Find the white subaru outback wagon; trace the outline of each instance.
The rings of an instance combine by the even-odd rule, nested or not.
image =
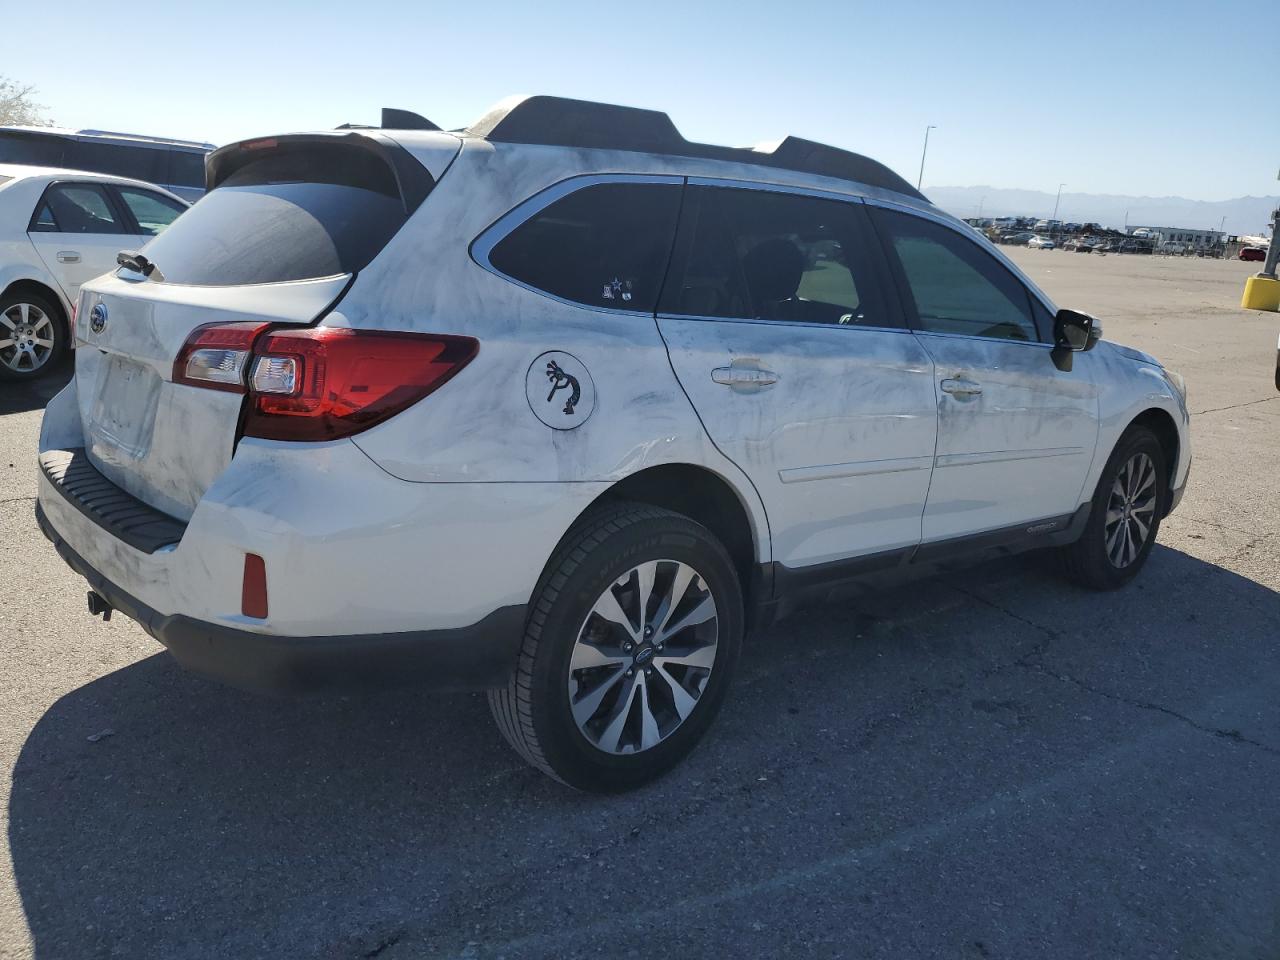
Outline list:
[[[245,687],[304,690],[391,678],[488,692],[498,727],[529,763],[577,788],[625,790],[668,770],[703,736],[724,698],[745,632],[874,573],[928,568],[961,555],[1054,546],[1077,582],[1119,588],[1145,564],[1163,518],[1179,501],[1191,463],[1184,381],[1148,355],[1103,341],[1091,316],[1058,308],[994,248],[875,160],[792,137],[769,149],[732,149],[687,142],[663,113],[546,97],[506,101],[465,131],[358,129],[241,141],[210,155],[207,196],[114,273],[85,284],[77,310],[75,379],[48,405],[40,437],[38,522],[71,567],[90,582],[90,612],[131,616],[189,669]]]

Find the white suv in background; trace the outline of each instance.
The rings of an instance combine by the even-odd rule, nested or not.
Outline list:
[[[1104,590],[1127,583],[1149,557],[1161,520],[1180,500],[1191,461],[1184,382],[1146,354],[1099,340],[1093,318],[1057,307],[993,247],[876,161],[794,137],[767,151],[688,143],[663,113],[543,97],[504,102],[464,132],[363,130],[273,137],[230,145],[211,155],[207,196],[124,268],[84,286],[78,311],[76,377],[47,407],[40,441],[39,523],[71,567],[90,581],[90,612],[130,615],[190,669],[240,685],[290,690],[406,678],[453,688],[486,689],[501,732],[530,763],[577,788],[624,790],[669,769],[702,737],[725,696],[743,637],[801,603],[960,556],[1055,546],[1075,580]]]
[[[70,344],[72,307],[84,282],[113,269],[122,250],[139,248],[189,208],[186,201],[150,183],[81,171],[0,164],[0,379],[31,379],[52,368]]]

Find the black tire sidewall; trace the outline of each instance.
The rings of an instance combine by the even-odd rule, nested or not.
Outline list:
[[[707,529],[686,518],[673,514],[631,524],[591,549],[566,577],[542,627],[532,675],[532,720],[546,760],[561,778],[574,787],[605,792],[630,789],[659,775],[678,763],[700,740],[723,704],[740,651],[743,628],[742,591],[728,555]],[[661,744],[640,753],[616,756],[594,747],[579,730],[571,712],[568,693],[569,663],[582,621],[608,585],[640,563],[660,559],[686,562],[700,574],[716,601],[720,627],[715,664],[704,691],[692,713]]]
[[[20,294],[0,297],[0,312],[6,311],[17,304],[26,303],[37,307],[51,319],[54,330],[54,345],[49,357],[40,367],[30,371],[16,371],[0,362],[0,379],[7,379],[16,381],[35,380],[57,368],[67,352],[69,339],[68,324],[60,303],[52,301],[45,297],[36,294],[26,295]]]
[[[1101,587],[1112,588],[1122,586],[1132,580],[1142,568],[1154,546],[1169,497],[1169,475],[1163,449],[1154,433],[1142,426],[1130,427],[1117,444],[1102,472],[1093,499],[1089,520],[1077,548]],[[1152,460],[1156,473],[1157,494],[1154,518],[1147,538],[1134,561],[1125,568],[1115,568],[1107,555],[1105,539],[1105,516],[1111,489],[1120,470],[1137,453],[1146,453]]]

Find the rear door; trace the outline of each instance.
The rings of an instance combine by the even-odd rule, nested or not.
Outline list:
[[[938,417],[937,456],[923,522],[925,543],[1051,521],[1073,512],[1079,504],[1085,477],[1093,458],[1098,428],[1098,395],[1087,362],[1074,362],[1072,370],[1059,370],[1052,359],[1048,313],[1016,275],[963,229],[941,220],[869,205],[875,224],[882,235],[914,328],[935,364]]]
[[[399,147],[371,136],[277,138],[223,149],[219,186],[148,243],[145,255],[155,268],[148,276],[123,268],[88,285],[77,318],[77,341],[92,348],[76,350],[76,376],[83,432],[89,457],[110,480],[156,508],[185,519],[232,457],[243,399],[240,393],[173,383],[174,360],[196,327],[238,322],[300,324],[313,323],[338,301],[356,271],[363,269],[404,224],[435,183],[424,167]],[[123,246],[139,247],[139,237],[130,235]]]
[[[37,206],[28,228],[28,236],[45,264],[71,302],[76,303],[82,283],[115,268],[119,250],[137,245],[133,229],[115,203],[109,189],[99,182],[58,181],[48,187]]]
[[[757,185],[690,180],[658,321],[676,373],[716,446],[752,479],[768,511],[774,560],[792,569],[908,549],[918,544],[934,449],[936,421],[931,358],[903,324],[901,312],[884,279],[884,265],[860,201],[785,192]]]

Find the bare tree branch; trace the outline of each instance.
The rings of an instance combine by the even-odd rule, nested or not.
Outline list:
[[[49,126],[53,123],[45,114],[46,107],[33,101],[32,97],[37,90],[33,85],[21,83],[0,75],[0,125],[24,125]]]

